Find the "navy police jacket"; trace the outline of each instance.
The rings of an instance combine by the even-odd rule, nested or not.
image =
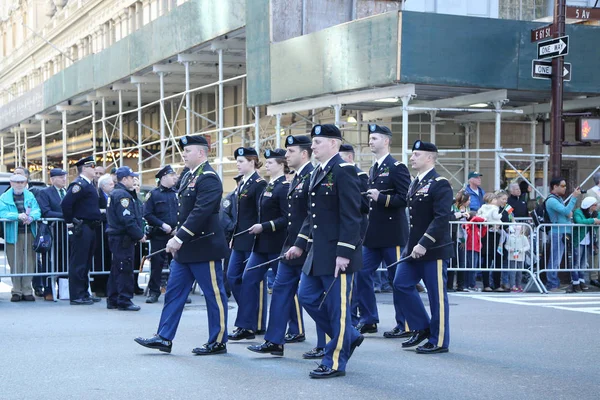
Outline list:
[[[408,188],[410,184],[410,173],[405,165],[388,155],[376,170],[372,166],[369,175],[369,189],[375,189],[386,192],[381,193],[376,201],[370,199],[369,224],[363,246],[370,248],[387,248],[399,246],[405,247],[408,236],[408,223],[406,213]]]
[[[163,223],[168,224],[173,230],[178,225],[177,212],[178,206],[177,193],[174,188],[167,188],[160,186],[148,193],[144,207],[144,217],[150,226],[161,228]],[[163,236],[169,236],[162,230],[158,233]]]
[[[108,223],[106,233],[110,236],[117,236],[128,237],[133,242],[139,241],[144,235],[143,229],[142,210],[141,204],[137,199],[137,193],[133,190],[129,190],[121,183],[117,183],[114,188],[109,197],[107,207],[107,219]]]
[[[178,223],[176,237],[184,243],[173,257],[178,263],[197,263],[221,260],[227,255],[227,247],[223,230],[219,223],[219,212],[223,189],[221,180],[208,162],[204,162],[193,171],[183,176],[178,193]],[[197,240],[193,239],[213,232],[213,235]]]
[[[304,274],[316,276],[334,275],[337,255],[351,260],[345,272],[352,273],[362,268],[361,232],[360,227],[362,222],[360,185],[356,170],[353,164],[343,162],[342,158],[337,153],[327,164],[321,173],[313,172],[309,188],[308,209],[308,215],[301,230],[302,234],[308,231],[309,241],[312,241],[303,269]],[[308,242],[299,236],[295,245],[306,250]]]
[[[253,252],[264,253],[276,253],[280,252],[286,237],[286,232],[288,224],[288,210],[287,195],[289,184],[286,180],[285,176],[281,176],[266,186],[259,199],[259,222],[262,226],[263,230],[261,234],[257,235],[254,243]]]
[[[267,184],[268,183],[255,172],[245,183],[241,183],[237,190],[237,218],[234,233],[235,234],[246,230],[258,222],[258,213],[260,197]],[[253,250],[255,236],[248,233],[233,238],[233,244],[232,249],[235,250],[249,252]]]
[[[74,217],[75,218],[86,221],[100,221],[102,218],[99,207],[99,202],[98,193],[94,185],[81,176],[79,176],[70,184],[62,201],[61,206],[64,218],[67,223],[72,223]]]
[[[428,250],[423,257],[419,258],[419,261],[443,260],[452,258],[453,249],[449,222],[451,218],[451,208],[453,201],[453,192],[449,181],[433,169],[419,182],[413,181],[409,189],[408,198],[410,225],[408,242],[403,251],[403,257],[409,255],[418,243]]]

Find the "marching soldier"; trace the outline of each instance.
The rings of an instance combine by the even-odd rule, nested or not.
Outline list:
[[[107,210],[108,225],[107,230],[109,248],[112,254],[112,261],[107,290],[107,308],[128,311],[139,311],[140,307],[134,304],[132,300],[134,293],[134,254],[136,242],[145,242],[142,217],[142,208],[137,199],[137,194],[134,188],[134,178],[140,176],[133,172],[130,167],[119,167],[116,172],[118,182],[110,195]]]
[[[306,256],[304,254],[297,259],[280,261],[278,266],[271,299],[268,327],[265,336],[265,342],[259,345],[254,345],[247,347],[251,351],[276,355],[283,355],[284,349],[284,344],[304,340],[305,336],[303,329],[301,310],[297,295],[298,285]],[[289,166],[296,172],[287,192],[288,222],[287,235],[283,244],[282,255],[293,246],[296,240],[307,242],[309,236],[299,233],[307,214],[308,204],[307,196],[311,173],[314,169],[310,161],[312,153],[311,140],[308,136],[287,136],[286,141],[286,159]],[[299,332],[294,336],[287,336],[285,332],[288,321],[295,313],[297,316]]]
[[[225,294],[221,260],[226,256],[226,244],[223,231],[220,226],[218,213],[223,192],[222,182],[208,162],[209,144],[202,136],[186,136],[179,139],[184,151],[183,158],[189,171],[182,179],[178,193],[179,203],[176,235],[167,242],[166,251],[172,254],[174,258],[170,266],[170,275],[157,334],[151,338],[135,338],[136,342],[143,346],[171,353],[172,344],[185,304],[195,278],[203,292],[207,308],[209,331],[209,339],[207,343],[191,351],[197,355],[208,355],[226,353],[227,331],[227,298]]]
[[[360,315],[360,322],[357,328],[363,333],[376,333],[379,319],[377,306],[373,283],[373,274],[382,262],[388,265],[396,262],[399,258],[408,236],[408,224],[406,215],[407,193],[410,182],[410,174],[406,166],[392,157],[390,151],[392,133],[388,127],[371,124],[369,128],[369,142],[371,150],[377,159],[369,174],[369,188],[367,196],[370,202],[369,225],[363,247],[363,258],[364,268],[356,274],[356,298],[359,305]],[[405,323],[399,303],[398,293],[394,291],[393,296],[396,315],[396,326],[390,331],[384,332],[384,337],[389,338],[409,337],[411,333]],[[391,267],[388,272],[390,281],[394,278],[396,267]]]
[[[167,165],[158,172],[155,176],[159,182],[158,187],[148,193],[144,207],[144,216],[150,227],[150,239],[151,247],[153,251],[165,248],[168,241],[174,233],[177,223],[177,211],[178,205],[177,194],[174,187],[178,179],[177,175],[170,165]],[[148,285],[149,293],[145,303],[156,303],[161,293],[161,281],[162,271],[165,264],[170,258],[168,253],[165,252],[154,255],[150,260],[151,268],[150,279]]]
[[[93,183],[95,172],[95,162],[93,157],[89,156],[81,159],[75,164],[79,175],[69,186],[61,204],[63,215],[69,231],[69,293],[71,305],[90,305],[101,300],[88,293],[89,282],[88,274],[91,267],[96,243],[95,227],[99,225],[102,218],[99,207],[98,193]]]
[[[315,321],[319,329],[323,330],[331,339],[326,345],[324,357],[319,367],[309,373],[310,378],[327,378],[344,376],[347,362],[355,348],[359,346],[365,338],[352,326],[350,309],[353,275],[362,265],[360,228],[362,217],[360,209],[361,199],[358,176],[353,165],[344,162],[338,153],[342,138],[341,133],[335,125],[315,125],[311,132],[313,153],[320,166],[313,172],[309,187],[309,202],[308,215],[301,231],[303,235],[308,229],[309,235],[299,236],[295,244],[285,255],[291,259],[301,256],[306,248],[309,240],[313,240],[304,265],[299,290],[300,302]]]
[[[418,175],[409,188],[408,197],[410,224],[408,242],[403,252],[403,257],[410,256],[411,260],[398,264],[393,286],[398,290],[403,314],[408,324],[414,332],[411,338],[401,344],[403,348],[415,347],[427,339],[426,344],[417,348],[417,353],[428,354],[448,352],[449,340],[449,310],[446,285],[447,277],[447,267],[453,248],[450,235],[449,222],[453,197],[452,187],[446,178],[439,175],[434,169],[437,158],[437,147],[433,144],[417,140],[412,147],[411,165]],[[417,290],[416,285],[422,278],[427,287],[431,314],[430,320]]]

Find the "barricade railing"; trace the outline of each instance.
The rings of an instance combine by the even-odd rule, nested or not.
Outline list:
[[[539,257],[538,267],[536,273],[540,282],[542,274],[546,274],[546,282],[543,286],[545,292],[560,287],[560,281],[557,274],[561,272],[571,272],[571,284],[576,280],[580,282],[589,282],[589,275],[593,273],[600,273],[600,258],[598,254],[597,238],[600,232],[600,226],[593,224],[540,224],[536,229],[536,246]]]

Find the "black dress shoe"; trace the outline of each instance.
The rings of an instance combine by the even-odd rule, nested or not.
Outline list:
[[[263,330],[258,330],[254,333],[257,335],[264,335],[266,332],[266,330],[262,329]]]
[[[215,342],[207,343],[198,348],[194,348],[191,352],[197,355],[209,355],[222,354],[227,353],[226,343]]]
[[[325,354],[325,352],[323,348],[315,348],[307,352],[303,353],[302,358],[307,359],[314,359],[323,358]]]
[[[126,306],[120,306],[119,305],[118,310],[123,311],[138,311],[142,308],[141,307],[132,303]]]
[[[29,294],[30,295],[23,295],[22,298],[23,301],[27,301],[31,302],[35,301],[35,297],[33,295]]]
[[[306,340],[305,335],[306,334],[286,334],[284,339],[285,341],[285,343],[294,343],[303,342]]]
[[[600,280],[590,280],[590,284],[597,287],[600,287]]]
[[[349,358],[351,357],[355,349],[361,345],[364,340],[364,336],[361,334],[358,338],[354,340],[351,344]]]
[[[378,329],[377,328],[377,324],[365,324],[359,323],[356,327],[356,328],[361,334],[372,333],[377,333]]]
[[[165,339],[158,335],[155,335],[151,338],[143,338],[139,337],[134,339],[135,342],[145,347],[152,349],[156,349],[163,352],[171,353],[172,341]]]
[[[111,303],[107,298],[107,309],[111,310],[113,309],[117,309],[118,307],[116,303]]]
[[[284,345],[280,345],[267,341],[262,344],[258,345],[253,345],[246,347],[251,351],[258,353],[275,355],[276,356],[284,356]]]
[[[90,296],[85,298],[88,299],[95,303],[99,302],[102,300],[98,297],[94,296]]]
[[[384,332],[383,337],[388,338],[408,338],[412,336],[414,332],[410,331],[405,331],[398,327],[396,327],[389,331]]]
[[[416,352],[420,354],[433,354],[442,353],[446,353],[450,350],[447,348],[439,347],[432,344],[431,342],[427,342],[425,345],[417,347]]]
[[[137,295],[142,295],[144,294],[144,290],[140,288],[136,288],[135,290],[134,288],[134,294]]]
[[[70,305],[91,305],[95,303],[90,299],[86,298],[85,298],[83,299],[78,299],[70,300]]]
[[[44,289],[42,288],[36,288],[34,291],[35,296],[40,297],[44,297]]]
[[[18,294],[12,294],[11,299],[10,301],[13,302],[20,302],[22,298],[22,296]]]
[[[320,365],[316,369],[310,372],[309,375],[312,378],[316,379],[320,379],[331,378],[341,376],[345,376],[345,371],[340,371],[332,369],[329,367],[324,365]]]
[[[148,296],[145,302],[149,304],[155,303],[158,302],[159,296],[160,295],[152,294],[149,296]]]
[[[232,340],[236,341],[244,339],[254,339],[255,335],[253,331],[245,329],[239,329],[227,337],[231,340]]]
[[[429,328],[424,330],[416,331],[414,331],[412,336],[406,341],[402,343],[402,347],[404,348],[408,348],[413,347],[418,345],[425,340],[429,338],[430,332]]]

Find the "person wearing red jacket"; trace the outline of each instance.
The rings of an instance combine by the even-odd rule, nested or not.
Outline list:
[[[487,226],[483,226],[478,223],[487,221],[485,218],[478,216],[473,216],[465,226],[467,237],[465,247],[467,254],[466,260],[468,272],[467,273],[467,282],[466,282],[468,290],[473,291],[478,291],[476,284],[476,273],[471,270],[480,266],[480,254],[482,246],[481,239],[487,232]]]

